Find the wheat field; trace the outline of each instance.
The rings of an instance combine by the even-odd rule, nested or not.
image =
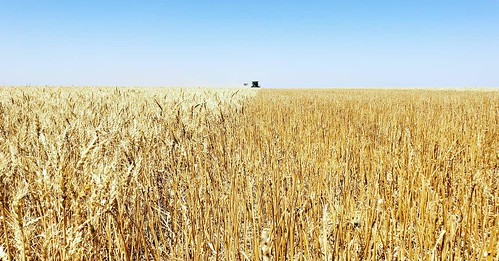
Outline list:
[[[1,87],[0,93],[0,260],[499,260],[499,91],[411,90],[362,90],[358,89],[306,90],[102,88],[25,88]]]

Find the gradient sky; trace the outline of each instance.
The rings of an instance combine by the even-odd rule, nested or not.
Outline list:
[[[244,81],[259,80],[264,87],[499,87],[499,0],[310,1],[263,1],[257,0],[233,1],[80,1],[0,0],[0,85],[101,85],[112,86],[241,86]]]

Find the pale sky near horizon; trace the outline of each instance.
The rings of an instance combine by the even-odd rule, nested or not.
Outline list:
[[[0,85],[157,86],[241,86],[244,81],[259,80],[264,87],[476,87],[482,88],[499,87],[499,0],[337,1],[206,1],[44,1],[26,0],[8,1],[0,0]]]

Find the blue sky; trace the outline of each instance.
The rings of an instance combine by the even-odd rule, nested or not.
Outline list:
[[[311,1],[201,1],[44,1],[26,0],[0,1],[0,85],[79,85],[134,86],[241,86],[244,81],[259,80],[264,87],[499,87],[499,0]]]

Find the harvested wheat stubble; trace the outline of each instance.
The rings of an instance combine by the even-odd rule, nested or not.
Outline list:
[[[217,260],[308,260],[325,259],[356,260],[497,259],[499,228],[499,137],[499,91],[365,90],[278,90],[83,88],[1,88],[0,93],[0,260],[52,259],[59,260]]]

